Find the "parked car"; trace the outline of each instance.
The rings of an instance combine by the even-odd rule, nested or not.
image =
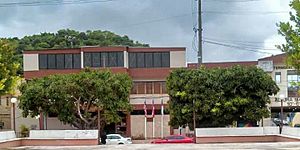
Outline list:
[[[300,124],[296,124],[293,126],[299,128],[300,126]]]
[[[126,144],[132,144],[132,142],[131,138],[126,138],[122,136],[119,134],[109,134],[107,135],[106,144],[111,145]]]
[[[165,138],[152,141],[151,143],[156,144],[171,143],[194,143],[193,139],[185,136],[179,135],[172,135],[170,136],[169,136]]]

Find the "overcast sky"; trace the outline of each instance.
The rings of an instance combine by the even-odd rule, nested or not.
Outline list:
[[[155,46],[187,47],[187,62],[197,62],[197,43],[193,46],[194,33],[193,28],[197,22],[196,10],[197,2],[194,0],[115,0],[104,2],[100,0],[86,0],[94,3],[67,4],[36,6],[29,6],[11,5],[8,7],[2,7],[8,3],[31,2],[36,2],[40,0],[0,0],[0,37],[20,37],[45,32],[55,32],[60,29],[68,28],[82,31],[91,30],[108,30],[120,35],[127,35],[132,39]],[[258,50],[270,53],[277,54],[281,52],[275,49],[274,45],[285,42],[277,33],[276,23],[280,21],[288,21],[289,18],[288,11],[290,11],[289,4],[289,0],[203,0],[203,39],[211,43],[204,42],[203,51],[203,58],[204,62],[228,61],[235,61],[256,60],[261,57],[271,55],[271,54],[252,52]],[[64,3],[80,0],[47,0],[52,2],[56,1]]]

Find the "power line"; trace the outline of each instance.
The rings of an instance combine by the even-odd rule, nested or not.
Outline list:
[[[256,49],[263,50],[270,50],[275,51],[273,50],[277,50],[279,49],[271,48],[265,48],[260,46],[247,43],[239,42],[238,43],[232,42],[225,42],[218,40],[207,38],[203,38],[207,40],[221,43],[229,44],[233,45],[231,44],[238,46],[242,46],[246,48]]]
[[[215,45],[218,45],[231,48],[235,48],[235,50],[242,50],[254,52],[258,53],[271,54],[273,53],[261,51],[257,49],[251,48],[240,46],[233,45],[224,43],[216,42],[215,41],[203,40],[203,42]]]
[[[116,0],[68,0],[64,1],[54,0],[49,0],[47,1],[39,1],[23,2],[12,2],[4,3],[0,3],[0,7],[8,7],[25,6],[41,6],[58,5],[62,5],[79,4],[85,4],[96,3],[107,2],[118,1]]]
[[[265,15],[280,14],[287,14],[290,12],[288,11],[202,11],[203,14],[214,14],[229,15]]]
[[[229,2],[261,2],[265,0],[206,0],[203,2],[226,2],[224,3]]]

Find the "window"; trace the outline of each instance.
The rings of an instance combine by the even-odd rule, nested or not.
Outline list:
[[[64,54],[60,54],[56,55],[56,57],[57,69],[64,69],[65,67],[64,62],[65,64],[64,58]]]
[[[136,61],[137,63],[136,53],[129,53],[129,67],[132,68],[136,68],[137,66]]]
[[[39,57],[39,68],[42,69],[47,69],[47,65],[48,59],[47,58],[47,54],[40,54]]]
[[[169,52],[165,52],[163,53],[162,54],[162,59],[161,57],[162,61],[162,67],[170,67],[170,53]]]
[[[66,66],[63,66],[67,69],[72,69],[73,67],[73,58],[72,54],[65,54],[65,60],[64,65]]]
[[[162,62],[161,53],[153,53],[153,67],[162,67]]]
[[[131,92],[131,94],[166,94],[167,90],[166,89],[165,82],[163,81],[150,81],[152,82],[145,81],[147,82],[137,81],[139,82],[134,82],[133,85]]]
[[[39,54],[39,69],[77,69],[81,68],[81,55],[79,54]]]
[[[84,56],[85,56],[84,63],[84,67],[123,67],[124,65],[124,53],[122,52],[97,52],[93,53],[85,53]]]
[[[117,136],[107,136],[107,139],[121,139],[121,137]]]
[[[136,61],[137,65],[136,64],[137,68],[144,68],[145,66],[145,62],[144,53],[137,53],[137,57],[136,55],[137,59],[137,63]]]
[[[48,69],[56,69],[56,55],[54,54],[48,54]]]
[[[145,53],[140,52],[136,53],[132,52],[133,53],[129,53],[129,67],[132,68],[157,68],[166,67],[170,67],[170,53],[168,52],[143,52]]]
[[[100,67],[101,65],[101,57],[100,53],[91,53],[92,57],[92,67]]]
[[[81,67],[81,54],[73,54],[73,68],[76,69],[80,69]]]
[[[275,72],[275,80],[277,84],[280,83],[281,83],[281,72]]]
[[[145,53],[145,66],[146,68],[150,68],[153,67],[153,53]]]
[[[84,66],[87,67],[91,67],[92,65],[91,59],[92,61],[91,55],[93,54],[89,53],[84,53]]]

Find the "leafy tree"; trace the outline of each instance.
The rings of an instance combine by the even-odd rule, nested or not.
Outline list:
[[[72,48],[77,48],[83,46],[121,46],[144,47],[149,47],[149,45],[140,43],[136,41],[131,40],[127,35],[121,36],[109,31],[103,31],[99,30],[82,32],[77,31],[68,29],[63,29],[55,33],[42,33],[21,38],[12,38],[6,39],[12,42],[16,43],[16,49],[17,59],[21,66],[22,67],[23,60],[22,59],[22,54],[24,50],[34,50],[53,49]],[[21,67],[18,71],[19,74],[22,74],[22,69]]]
[[[100,108],[101,112],[101,122],[103,125],[122,121],[118,112],[122,111],[126,112],[131,110],[131,106],[128,99],[130,91],[133,82],[127,74],[113,74],[108,71],[99,71],[85,70],[78,74],[56,75],[33,80],[22,84],[20,88],[22,94],[19,98],[20,102],[19,108],[23,110],[23,117],[32,116],[37,116],[40,112],[57,114],[60,121],[70,124],[80,129],[89,129],[96,128],[97,124],[97,109]]]
[[[17,72],[19,65],[16,60],[15,57],[15,46],[13,43],[6,40],[1,40],[0,38],[0,95],[9,94],[13,94],[15,87],[19,78],[17,75]]]
[[[288,54],[287,63],[295,68],[295,69],[300,70],[300,1],[298,0],[292,0],[290,4],[290,6],[295,12],[296,13],[290,12],[290,22],[281,22],[278,24],[277,25],[279,28],[279,34],[285,37],[286,43],[279,46],[277,47],[279,48],[284,52],[285,52]]]
[[[279,89],[276,84],[269,75],[268,75],[262,70],[255,67],[244,68],[239,66],[225,69],[208,69],[202,68],[195,70],[179,69],[172,72],[167,80],[167,84],[168,92],[171,98],[169,102],[169,107],[171,118],[170,125],[175,126],[183,126],[188,125],[192,128],[193,112],[193,107],[196,112],[196,117],[197,127],[223,127],[233,123],[233,121],[257,121],[264,117],[268,117],[269,113],[267,104],[270,103],[269,96],[277,93]]]

